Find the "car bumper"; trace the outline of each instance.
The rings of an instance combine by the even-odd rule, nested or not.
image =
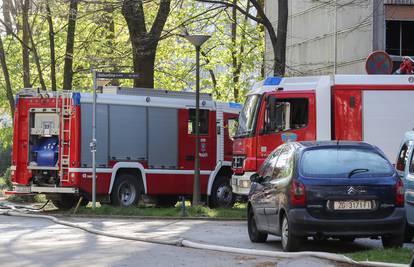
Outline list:
[[[339,236],[367,237],[391,234],[404,234],[405,218],[405,212],[404,208],[395,208],[394,212],[388,217],[380,219],[365,219],[335,220],[319,219],[312,216],[308,213],[306,209],[294,209],[290,210],[288,216],[291,224],[291,228],[295,235],[302,236],[313,236],[317,235],[332,236],[332,237]]]
[[[234,194],[244,196],[248,196],[250,189],[251,182],[250,181],[250,176],[255,173],[253,172],[246,172],[242,175],[233,175],[231,180],[232,190]]]

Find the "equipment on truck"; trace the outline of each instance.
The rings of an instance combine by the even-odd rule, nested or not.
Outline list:
[[[97,137],[96,150],[97,196],[100,201],[108,201],[115,205],[128,206],[136,204],[144,194],[155,199],[156,203],[161,206],[172,206],[178,200],[178,196],[192,195],[193,189],[195,134],[195,93],[147,89],[112,87],[103,87],[103,93],[97,95],[97,110],[96,117]],[[75,195],[81,195],[89,199],[91,195],[92,173],[90,142],[92,134],[92,109],[93,95],[89,93],[36,91],[31,89],[26,89],[17,94],[14,121],[12,172],[13,191],[8,194],[29,193],[44,193],[58,205],[68,207],[76,203]],[[233,103],[214,102],[210,94],[200,94],[200,119],[201,193],[211,206],[231,206],[234,202],[230,184],[231,175],[232,141],[228,128],[237,120],[241,105]]]
[[[384,151],[389,160],[396,159],[395,150],[400,141],[400,136],[414,126],[414,76],[410,75],[337,75],[333,76],[293,77],[282,78],[272,77],[256,84],[246,97],[244,107],[240,114],[238,131],[235,137],[233,148],[233,170],[232,183],[233,193],[246,197],[250,189],[250,176],[258,170],[270,152],[283,143],[288,141],[317,140],[348,140],[363,141],[377,146]]]

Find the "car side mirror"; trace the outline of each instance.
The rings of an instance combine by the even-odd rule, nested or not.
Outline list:
[[[257,183],[261,183],[263,181],[262,177],[260,177],[258,173],[255,173],[251,175],[250,178],[250,180],[253,184],[253,182]]]

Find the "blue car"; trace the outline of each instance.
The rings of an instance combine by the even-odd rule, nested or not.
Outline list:
[[[407,222],[405,234],[405,242],[412,242],[414,235],[414,155],[413,151],[414,145],[414,131],[410,131],[405,133],[404,137],[401,143],[397,157],[396,164],[395,169],[396,167],[397,172],[403,180],[405,191],[405,203]]]
[[[404,204],[404,191],[403,184],[392,164],[378,148],[362,142],[334,141],[324,142],[292,142],[281,145],[270,154],[263,164],[259,171],[251,176],[252,184],[248,204],[248,234],[252,242],[266,242],[268,234],[280,235],[283,251],[295,251],[299,249],[301,242],[309,237],[318,239],[332,237],[348,242],[352,242],[356,238],[362,237],[381,238],[384,247],[402,247],[404,238],[405,215]]]

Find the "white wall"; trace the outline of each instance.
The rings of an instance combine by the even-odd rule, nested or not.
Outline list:
[[[301,0],[289,0],[289,15],[287,39],[287,75],[294,75],[332,74],[334,70],[335,10],[335,1]],[[345,3],[349,3],[349,0],[337,0],[337,74],[354,74],[365,73],[364,63],[366,58],[372,50],[372,36],[373,0],[364,1],[360,0],[355,1],[351,4],[342,6]],[[266,0],[265,5],[265,10],[276,31],[277,25],[277,0]],[[271,69],[273,57],[270,40],[266,34],[266,50],[265,57],[267,68],[267,74],[271,74]],[[381,1],[375,1],[375,5],[381,3]]]

